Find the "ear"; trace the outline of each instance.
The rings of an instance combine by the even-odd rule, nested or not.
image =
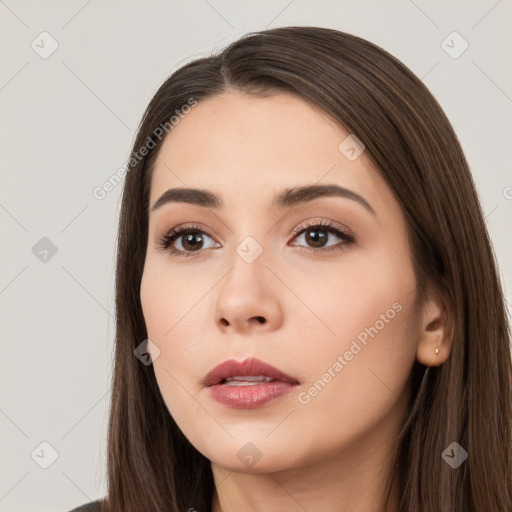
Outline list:
[[[417,361],[426,366],[438,366],[444,363],[450,355],[453,343],[453,337],[452,320],[444,303],[438,298],[431,297],[427,299],[422,308],[420,316],[417,351]]]

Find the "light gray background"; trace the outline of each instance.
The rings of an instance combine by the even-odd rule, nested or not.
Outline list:
[[[121,184],[102,201],[95,200],[91,191],[110,177],[127,159],[136,129],[146,105],[162,81],[178,66],[224,45],[248,31],[287,25],[318,25],[350,32],[375,42],[399,58],[424,81],[445,110],[460,139],[473,172],[499,262],[503,283],[509,295],[512,288],[512,199],[511,152],[512,130],[512,71],[511,0],[449,1],[347,1],[303,0],[256,1],[196,0],[187,2],[74,0],[65,2],[0,0],[0,68],[1,142],[0,222],[1,250],[0,301],[2,353],[0,411],[1,446],[0,469],[0,512],[63,511],[106,494],[105,446],[114,319],[113,298],[115,242]],[[455,60],[444,51],[440,43],[455,30],[469,43],[469,48]],[[45,236],[57,247],[57,254],[42,263],[31,250]],[[49,40],[40,41],[45,30],[58,42],[58,49],[45,60],[31,48],[32,43],[49,48]],[[58,458],[46,470],[38,466],[52,455],[43,440],[58,452]]]

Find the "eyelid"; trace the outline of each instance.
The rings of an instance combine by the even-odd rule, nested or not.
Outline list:
[[[319,221],[318,217],[312,217],[304,221],[292,231],[292,235],[295,237],[299,234],[305,230],[310,227],[318,227],[331,228],[336,229],[342,232],[347,238],[354,239],[354,234],[350,229],[345,226],[341,224],[331,220],[321,219]]]

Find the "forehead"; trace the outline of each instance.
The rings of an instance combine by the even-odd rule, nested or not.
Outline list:
[[[376,196],[385,192],[386,185],[364,152],[354,160],[350,160],[342,150],[350,134],[323,110],[290,93],[277,93],[264,97],[230,91],[200,102],[185,115],[164,140],[155,163],[151,183],[150,205],[154,203],[168,188],[201,188],[215,191],[229,202],[259,201],[266,197],[269,201],[281,189],[309,184],[336,183],[377,200]]]

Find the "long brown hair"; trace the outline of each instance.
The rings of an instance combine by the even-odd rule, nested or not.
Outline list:
[[[148,237],[149,192],[153,163],[166,133],[172,129],[171,115],[191,104],[231,89],[258,95],[282,91],[290,92],[324,110],[365,145],[366,151],[394,194],[406,217],[420,299],[424,299],[424,289],[435,287],[445,299],[455,337],[451,354],[445,364],[428,369],[416,362],[412,372],[410,412],[396,446],[396,466],[389,483],[400,486],[400,512],[464,511],[487,512],[512,511],[511,375],[510,334],[495,259],[470,171],[458,140],[441,107],[420,80],[398,60],[371,42],[336,30],[313,27],[284,27],[245,35],[219,53],[186,64],[171,75],[154,95],[140,123],[124,185],[119,227],[116,278],[117,325],[108,439],[108,493],[102,505],[105,512],[210,510],[214,488],[210,462],[192,446],[174,422],[159,391],[152,366],[145,366],[134,355],[134,350],[147,336],[139,295]],[[468,459],[455,470],[442,459],[442,452],[455,440],[468,452]]]

